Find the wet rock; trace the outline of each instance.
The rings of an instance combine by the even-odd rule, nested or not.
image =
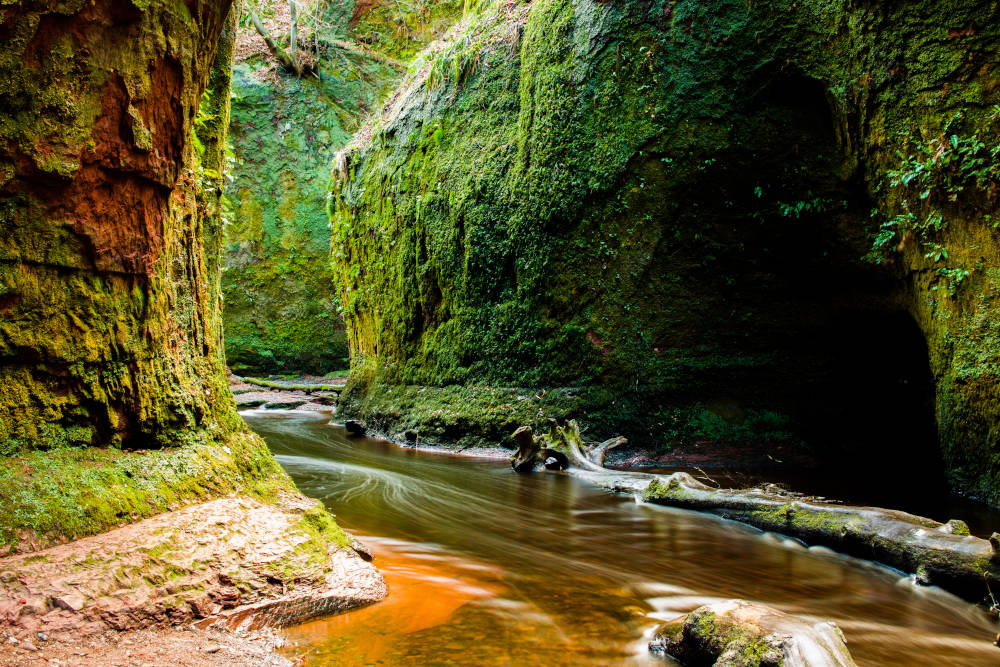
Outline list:
[[[740,600],[729,600],[703,606],[660,627],[649,645],[650,652],[666,654],[686,665],[711,665],[731,667],[750,665],[770,667],[852,667],[856,664],[848,651],[841,630],[832,622],[819,622],[786,614],[769,607]]]
[[[253,408],[261,406],[266,402],[264,399],[254,398],[245,398],[241,396],[235,396],[236,404],[238,408]]]
[[[351,547],[365,562],[371,562],[376,558],[368,547],[357,539],[352,539]]]
[[[404,432],[404,437],[407,443],[415,446],[418,443],[419,435],[418,431],[415,429],[409,429]]]
[[[275,400],[269,401],[264,405],[265,409],[294,409],[299,407],[308,402],[306,399],[279,399]]]
[[[358,437],[364,436],[367,430],[366,425],[364,422],[357,420],[347,420],[344,424],[346,430],[349,436]]]
[[[566,470],[569,466],[569,461],[566,455],[555,450],[549,449],[543,449],[540,454],[540,458],[542,458],[544,467],[548,470]]]
[[[968,525],[963,521],[955,519],[951,519],[946,523],[941,525],[938,529],[939,531],[944,533],[962,536],[968,536],[971,534]]]
[[[336,403],[339,396],[339,392],[331,391],[313,391],[311,394],[316,401],[325,405],[332,405]]]

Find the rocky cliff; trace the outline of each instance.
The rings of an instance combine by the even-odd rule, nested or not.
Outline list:
[[[492,439],[542,415],[583,415],[595,434],[621,432],[645,446],[678,449],[745,442],[778,459],[799,450],[835,463],[857,454],[867,467],[934,480],[943,468],[953,489],[1000,503],[997,293],[998,73],[1000,11],[993,2],[818,2],[537,0],[525,3],[480,3],[444,42],[433,45],[387,107],[337,156],[331,210],[334,249],[352,354],[352,383],[344,406],[390,429],[419,425],[430,436],[453,440],[470,431]],[[411,410],[414,401],[434,409]]]
[[[396,84],[409,56],[453,22],[457,9],[454,2],[429,2],[426,13],[391,3],[300,3],[300,53],[314,65],[314,73],[298,76],[283,69],[268,51],[261,37],[250,25],[239,29],[233,93],[231,180],[225,189],[229,204],[223,277],[226,361],[236,374],[292,372],[320,374],[347,367],[348,352],[335,276],[329,261],[330,232],[326,208],[329,157],[348,142],[350,135]],[[283,3],[261,3],[274,14],[268,24],[279,41],[287,42],[287,6]]]
[[[0,138],[0,498],[0,552],[29,551],[70,538],[91,534],[208,497],[238,492],[266,499],[295,490],[259,439],[242,423],[226,384],[222,356],[220,309],[221,188],[236,18],[228,2],[81,2],[25,2],[0,8]]]

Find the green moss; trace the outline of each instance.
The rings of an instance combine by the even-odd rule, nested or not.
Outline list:
[[[6,11],[0,53],[0,102],[8,112],[0,120],[0,157],[5,185],[0,198],[0,434],[0,550],[29,549],[105,530],[183,505],[231,493],[246,493],[269,501],[293,487],[260,438],[251,434],[237,413],[226,383],[222,354],[219,273],[223,201],[220,195],[229,113],[231,62],[237,15],[221,13],[226,4],[207,4],[193,17],[182,2],[154,0],[110,8],[75,0],[55,7],[23,3]]]
[[[439,37],[462,15],[464,0],[439,0],[418,4],[408,5],[386,2],[377,2],[365,7],[351,23],[350,34],[353,39],[386,56],[402,62],[410,61],[429,42]]]
[[[22,540],[49,542],[65,537],[83,537],[187,504],[235,492],[245,493],[266,500],[275,499],[277,492],[294,488],[259,437],[249,434],[239,434],[224,443],[198,442],[162,451],[129,452],[103,447],[62,448],[44,452],[36,451],[0,460],[0,547],[16,548]]]
[[[450,43],[418,60],[415,82],[404,83],[405,103],[387,110],[343,153],[330,204],[333,250],[352,355],[352,388],[377,413],[395,410],[389,387],[467,387],[594,388],[610,398],[586,423],[617,427],[637,445],[686,447],[701,441],[809,447],[832,459],[884,446],[899,435],[885,424],[912,405],[888,368],[904,348],[902,331],[872,324],[879,317],[913,318],[927,342],[941,443],[957,490],[1000,499],[999,404],[1000,335],[995,327],[996,233],[992,225],[989,166],[977,165],[995,146],[988,104],[999,85],[987,65],[997,38],[997,8],[931,1],[918,14],[894,5],[850,6],[817,2],[749,3],[719,0],[590,5],[562,0],[537,0],[529,6],[499,3],[465,19]],[[936,202],[951,212],[947,227],[934,232],[949,261],[940,264],[913,245],[877,267],[864,262],[880,222],[900,214],[904,194],[884,184],[909,163],[907,136],[929,144],[959,109],[967,109],[958,142],[972,166],[936,178],[947,201],[949,187],[983,181],[966,200]],[[948,39],[946,27],[972,22],[978,31]],[[488,416],[468,426],[479,435],[496,428]]]
[[[413,12],[393,3],[361,7],[354,17],[344,5],[333,4],[322,7],[324,27],[314,38],[319,51],[319,79],[300,79],[277,70],[272,62],[253,57],[236,64],[231,135],[235,162],[228,191],[234,214],[227,230],[224,321],[227,361],[237,373],[290,371],[320,373],[347,366],[348,352],[334,273],[329,264],[330,233],[325,212],[330,155],[343,146],[366,114],[384,98],[399,79],[400,63],[450,25],[461,11],[460,1],[429,2]],[[343,47],[345,34],[359,44],[354,48]]]

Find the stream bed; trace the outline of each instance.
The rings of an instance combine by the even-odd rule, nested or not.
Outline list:
[[[767,604],[786,612],[835,621],[843,631],[858,665],[997,666],[1000,652],[991,642],[999,629],[982,610],[936,588],[924,588],[892,570],[704,514],[638,503],[632,498],[615,495],[565,473],[515,474],[505,461],[416,451],[373,439],[350,439],[324,415],[246,413],[245,419],[266,441],[303,493],[323,501],[342,526],[370,546],[389,586],[389,597],[377,605],[287,629],[289,657],[305,654],[307,665],[663,665],[645,651],[648,638],[658,624],[711,601],[736,597]]]

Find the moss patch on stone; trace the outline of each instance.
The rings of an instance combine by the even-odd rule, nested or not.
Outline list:
[[[188,504],[239,491],[262,499],[273,499],[276,493],[294,488],[261,439],[253,434],[240,433],[224,443],[203,441],[158,451],[128,452],[106,447],[67,447],[0,459],[0,550],[34,550],[55,542],[87,536]]]

